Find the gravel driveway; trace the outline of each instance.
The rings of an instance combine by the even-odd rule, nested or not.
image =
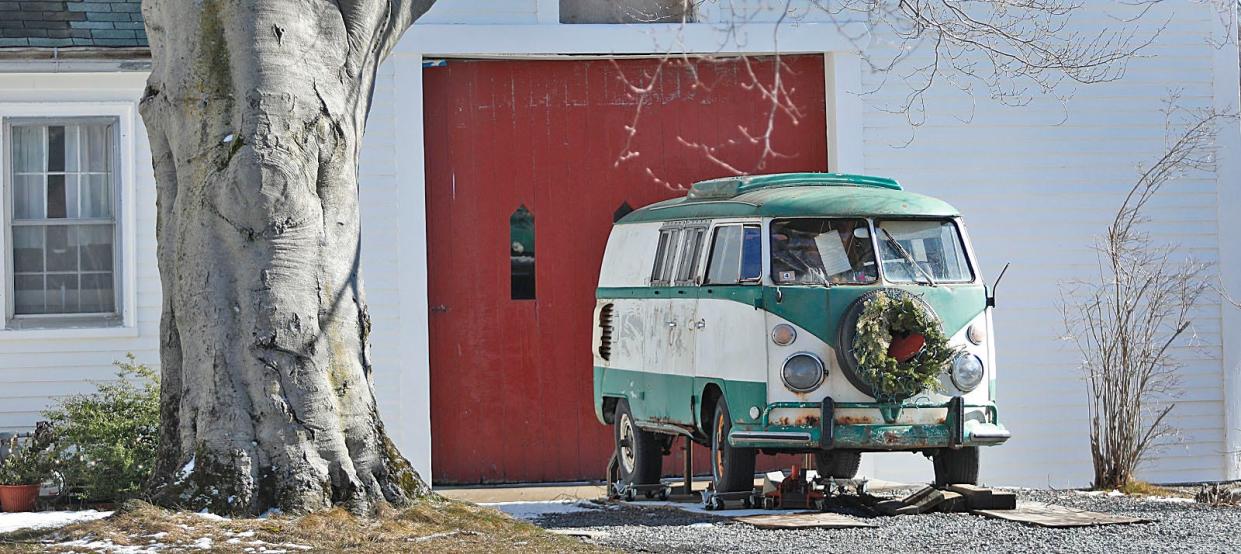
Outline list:
[[[1073,491],[1018,490],[1019,500],[1052,503],[1068,507],[1154,519],[1156,523],[1063,529],[1047,529],[967,514],[929,514],[869,519],[880,527],[867,529],[762,530],[712,514],[691,513],[674,508],[650,508],[616,504],[607,509],[544,516],[535,522],[549,529],[578,529],[592,531],[589,541],[632,552],[861,552],[1100,552],[1241,552],[1241,508],[1211,507],[1196,503],[1126,496],[1091,495]]]

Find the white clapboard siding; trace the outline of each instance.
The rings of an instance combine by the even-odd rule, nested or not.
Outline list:
[[[155,264],[154,217],[155,192],[147,136],[136,111],[132,121],[134,150],[121,152],[122,163],[133,165],[135,179],[132,196],[123,200],[122,211],[132,211],[135,223],[136,269],[125,283],[136,288],[138,294],[131,329],[122,331],[126,336],[107,338],[91,338],[91,332],[64,331],[58,338],[24,338],[32,335],[18,331],[0,331],[0,432],[26,431],[41,417],[40,413],[57,397],[94,390],[93,382],[115,379],[114,361],[124,360],[127,353],[134,353],[139,362],[158,367],[159,283]],[[0,109],[63,105],[67,102],[80,103],[125,102],[135,106],[145,83],[145,72],[110,72],[93,74],[5,74],[0,77]],[[0,149],[9,146],[0,139]]]
[[[1096,271],[1092,239],[1103,232],[1138,173],[1138,164],[1155,161],[1164,150],[1163,98],[1179,89],[1182,105],[1200,109],[1213,104],[1213,50],[1205,45],[1213,24],[1211,11],[1182,5],[1173,11],[1165,6],[1152,14],[1152,20],[1172,19],[1145,57],[1132,61],[1123,81],[1079,87],[1065,103],[1036,94],[1026,108],[1000,106],[980,90],[972,98],[949,85],[933,87],[925,96],[925,124],[912,134],[906,116],[883,111],[902,104],[909,89],[893,83],[880,88],[876,77],[865,75],[863,85],[878,91],[864,96],[865,171],[897,178],[911,190],[941,197],[957,206],[964,214],[985,275],[992,280],[1006,261],[1014,262],[999,290],[995,318],[1000,416],[1015,436],[1007,445],[986,451],[981,477],[987,482],[1025,485],[1082,486],[1091,480],[1085,384],[1078,368],[1081,356],[1067,341],[1060,306],[1061,283],[1090,278]],[[1197,348],[1179,348],[1174,352],[1182,362],[1180,394],[1167,421],[1181,432],[1142,468],[1142,476],[1154,480],[1222,479],[1225,475],[1223,415],[1225,398],[1220,367],[1220,305],[1208,298],[1194,314]],[[1202,260],[1214,261],[1219,248],[1215,175],[1192,174],[1168,186],[1149,207],[1152,236]],[[896,456],[884,456],[874,467],[879,476],[912,477],[928,468]],[[1099,24],[1102,20],[1088,15],[1080,23]]]

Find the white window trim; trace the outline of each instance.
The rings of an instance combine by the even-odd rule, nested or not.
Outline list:
[[[107,324],[78,320],[58,326],[53,318],[45,328],[10,329],[8,315],[11,306],[9,254],[0,256],[0,276],[6,285],[0,291],[0,303],[4,308],[4,317],[0,317],[0,341],[19,340],[124,337],[138,336],[136,317],[137,297],[135,175],[135,129],[138,124],[136,102],[99,101],[95,102],[0,102],[0,125],[6,124],[10,119],[112,118],[117,121],[117,200],[115,222],[120,227],[117,244],[121,250],[116,284],[120,289],[118,309],[121,324]],[[7,136],[0,132],[0,166],[6,172],[0,179],[0,222],[4,229],[3,249],[11,250],[8,232],[11,186],[8,173],[10,149]]]

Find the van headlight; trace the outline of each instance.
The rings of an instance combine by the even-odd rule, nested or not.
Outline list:
[[[975,389],[982,381],[984,374],[984,369],[982,361],[978,356],[967,352],[959,354],[952,363],[950,376],[955,386],[960,390],[964,392],[969,392]]]
[[[795,392],[809,392],[819,387],[825,379],[826,374],[825,367],[821,359],[810,353],[798,353],[787,358],[783,366],[781,374],[786,387]]]

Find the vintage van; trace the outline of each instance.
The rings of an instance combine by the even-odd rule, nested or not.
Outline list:
[[[710,446],[714,488],[721,492],[749,490],[754,475],[756,453],[814,453],[819,475],[850,479],[856,474],[862,452],[910,451],[931,457],[938,483],[976,483],[979,463],[978,447],[1005,443],[1010,433],[998,422],[990,300],[958,211],[941,200],[904,191],[895,180],[846,174],[801,173],[724,178],[694,183],[687,195],[634,210],[614,224],[602,263],[594,319],[594,407],[601,422],[613,425],[622,482],[639,485],[659,482],[663,454],[677,435]],[[941,332],[952,353],[930,378],[939,383],[899,397],[876,393],[853,349],[862,308],[879,294],[915,299]]]

